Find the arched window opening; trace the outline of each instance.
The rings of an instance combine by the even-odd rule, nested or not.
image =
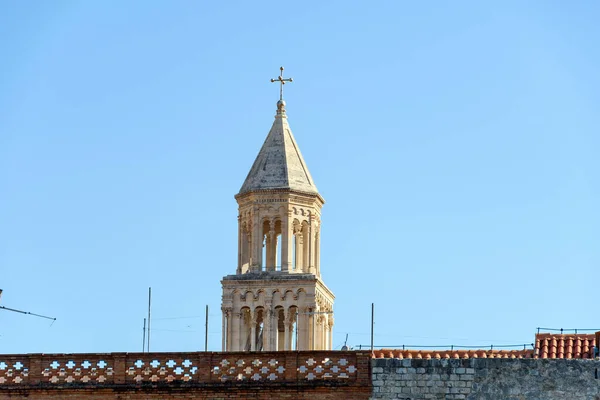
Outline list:
[[[267,271],[269,264],[270,250],[269,237],[270,223],[268,220],[264,220],[262,224],[261,239],[262,248],[261,250],[262,254],[261,267],[261,271]]]
[[[281,249],[282,239],[282,227],[281,220],[275,220],[275,238],[274,261],[274,271],[281,271],[282,269]]]
[[[276,343],[275,348],[279,351],[283,351],[285,344],[285,315],[283,307],[278,307],[275,309],[276,323],[275,329],[276,335],[275,334]]]
[[[242,318],[242,328],[240,333],[241,335],[241,340],[243,344],[242,349],[245,351],[250,351],[251,347],[251,314],[249,308],[241,308]]]
[[[255,331],[255,336],[254,351],[263,351],[264,345],[264,316],[264,308],[258,308],[255,310],[256,322],[256,326],[254,327]]]
[[[265,235],[263,235],[262,240],[262,254],[261,267],[261,271],[266,271],[267,255],[267,244],[266,242],[267,240]]]
[[[282,269],[282,252],[281,248],[282,246],[280,244],[282,240],[282,235],[278,233],[277,238],[278,247],[277,245],[276,265],[276,269],[277,271],[281,271]]]
[[[241,251],[241,261],[242,265],[241,268],[241,272],[244,273],[248,272],[249,268],[250,256],[250,237],[246,226],[245,224],[242,231],[241,246],[242,246]]]

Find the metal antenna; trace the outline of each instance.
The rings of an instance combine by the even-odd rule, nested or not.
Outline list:
[[[146,318],[144,318],[143,323],[143,344],[142,353],[146,352],[145,351],[146,331]]]
[[[374,312],[375,308],[374,307],[374,303],[372,303],[371,312],[371,341],[370,346],[371,350],[371,354],[373,354],[374,333]]]
[[[205,342],[204,351],[207,352],[208,342],[208,317],[209,309],[208,305],[206,305],[206,309],[205,326]]]
[[[4,310],[11,311],[23,314],[30,315],[42,318],[48,319],[54,321],[56,320],[56,318],[42,315],[30,312],[9,308],[4,306],[0,306],[0,309]]]
[[[151,328],[150,330],[151,320],[151,287],[149,287],[148,296],[148,315],[147,334],[147,351],[149,354],[150,350],[150,336]]]
[[[30,315],[46,319],[52,320],[53,322],[56,321],[56,318],[42,315],[30,312],[28,312],[16,309],[10,308],[4,306],[0,306],[0,309],[19,313],[23,314]],[[0,288],[0,298],[2,294],[2,291]]]

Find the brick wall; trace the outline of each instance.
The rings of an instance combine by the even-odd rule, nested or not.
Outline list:
[[[131,389],[126,391],[113,389],[82,389],[50,390],[31,389],[23,391],[0,392],[0,399],[57,400],[83,400],[87,399],[96,400],[167,400],[173,399],[182,400],[194,399],[199,400],[272,400],[276,399],[297,400],[330,400],[369,399],[370,394],[363,391],[357,391],[347,388],[339,390],[332,388],[308,388],[286,389],[269,387],[250,389],[246,387],[239,388],[217,389],[189,388],[183,389],[150,389],[146,390],[138,389]]]
[[[33,399],[208,399],[214,400],[241,399],[306,399],[317,400],[368,399],[371,394],[370,354],[366,352],[313,351],[309,352],[211,353],[121,353],[99,354],[44,354],[0,356],[0,399],[28,398]]]
[[[411,359],[376,359],[372,360],[373,382],[373,399],[392,399],[415,400],[433,399],[498,400],[600,400],[600,361],[595,360],[535,359],[490,359],[474,358],[472,359],[443,359],[439,360]]]

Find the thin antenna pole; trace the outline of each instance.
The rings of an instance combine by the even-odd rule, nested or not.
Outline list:
[[[146,333],[146,318],[144,318],[143,323],[143,344],[142,353],[146,352],[145,351],[145,347]]]
[[[147,345],[147,352],[150,352],[150,336],[151,328],[150,330],[151,324],[151,287],[149,287],[148,296],[148,329],[147,338],[148,336]]]
[[[208,342],[208,317],[209,309],[208,305],[206,305],[206,309],[205,326],[205,347],[204,351],[207,352]]]
[[[374,334],[374,303],[372,303],[371,314],[371,341],[370,345],[371,349],[371,352],[373,352]]]

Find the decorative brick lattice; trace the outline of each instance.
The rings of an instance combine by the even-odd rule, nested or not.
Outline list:
[[[0,360],[0,385],[16,385],[25,384],[28,382],[29,370],[26,364],[26,361]]]
[[[301,362],[298,371],[299,379],[314,380],[339,380],[356,379],[357,368],[348,358],[340,357],[341,358],[331,357],[308,357]]]
[[[127,381],[133,381],[137,383],[148,382],[166,382],[170,383],[174,381],[178,381],[189,382],[195,380],[198,370],[198,366],[193,363],[190,359],[179,359],[175,357],[162,359],[157,357],[146,359],[139,358],[127,361]]]
[[[313,351],[301,351],[299,352],[228,353],[208,352],[174,353],[54,354],[13,355],[0,355],[0,388],[24,387],[61,389],[122,387],[162,386],[166,385],[185,386],[231,384],[284,385],[288,384],[313,386],[317,384],[336,381],[346,386],[361,387],[370,379],[369,370],[370,352]]]
[[[229,381],[272,381],[283,380],[285,369],[283,359],[250,357],[248,358],[222,358],[218,365],[211,366],[211,371],[214,377],[222,382]]]
[[[93,359],[93,358],[81,360],[67,359],[60,360],[53,360],[47,363],[45,368],[42,371],[42,382],[53,384],[66,384],[74,383],[79,384],[83,383],[88,384],[96,384],[112,383],[114,374],[113,367],[107,362],[101,359]]]

